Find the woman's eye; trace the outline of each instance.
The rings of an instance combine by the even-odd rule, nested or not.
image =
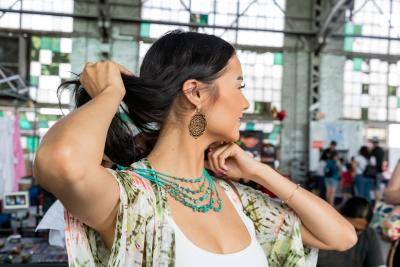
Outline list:
[[[245,83],[243,82],[242,82],[239,88],[240,89],[242,89],[246,87]]]

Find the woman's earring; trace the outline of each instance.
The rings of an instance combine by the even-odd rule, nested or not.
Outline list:
[[[197,107],[196,112],[191,119],[188,127],[190,135],[196,139],[201,136],[204,132],[206,127],[206,119],[204,115],[204,113],[203,115]]]

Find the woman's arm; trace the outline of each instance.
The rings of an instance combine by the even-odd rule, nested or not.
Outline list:
[[[346,250],[352,247],[357,241],[357,236],[354,227],[332,207],[327,203],[307,190],[301,188],[266,165],[255,160],[234,143],[220,145],[209,149],[207,165],[216,173],[221,173],[228,177],[235,179],[244,177],[260,184],[271,191],[281,199],[286,201],[289,206],[296,212],[302,222],[301,232],[304,244],[323,249],[338,250]]]
[[[303,225],[301,229],[304,244],[323,249],[338,250],[342,251],[351,248],[357,241],[357,236],[353,226],[332,207],[326,202],[310,192],[300,187],[297,190],[297,185],[279,174],[268,166],[264,164],[258,164],[255,174],[255,179],[253,179],[276,194],[280,199],[285,200],[289,199],[288,204],[295,212],[299,217]]]
[[[121,72],[126,72],[122,67],[112,62],[102,62],[94,64],[87,64],[80,78],[81,82],[85,89],[93,99],[81,107],[59,121],[51,128],[43,139],[36,155],[34,173],[40,185],[55,195],[73,215],[78,217],[85,223],[98,230],[105,230],[110,228],[116,216],[119,197],[119,190],[118,185],[111,173],[101,166],[104,150],[107,132],[113,118],[124,95],[125,90],[121,78]]]
[[[384,192],[384,199],[387,203],[398,204],[400,203],[400,161],[399,161],[396,166],[394,171],[393,172],[388,186]]]

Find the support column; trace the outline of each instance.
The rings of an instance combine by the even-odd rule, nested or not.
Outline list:
[[[104,31],[108,26],[107,17],[116,18],[128,18],[133,17],[138,18],[140,15],[140,0],[122,0],[105,3],[106,1],[99,3],[91,1],[79,0],[75,0],[74,5],[74,14],[81,14],[99,16],[99,21],[90,21],[79,19],[74,19],[74,33],[77,33],[73,40],[72,46],[73,52],[71,56],[72,71],[76,73],[80,73],[83,67],[86,62],[93,62],[105,59],[111,59],[123,65],[135,73],[138,68],[139,48],[138,43],[135,39],[138,35],[140,25],[132,24],[111,22],[109,26],[109,35],[105,36]],[[101,13],[101,5],[109,5],[109,14],[105,14]]]
[[[309,41],[303,37],[295,36],[286,36],[284,46],[295,48],[284,52],[283,84],[282,95],[282,108],[287,111],[287,117],[283,123],[281,151],[282,171],[289,174],[294,180],[299,181],[304,180],[307,172],[308,142],[309,115],[310,75],[310,62]],[[288,0],[286,6],[286,17],[299,17],[312,19],[313,0],[298,1],[294,0]],[[294,22],[287,19],[285,26],[287,30],[306,31],[312,31],[311,21],[303,20],[299,22]]]

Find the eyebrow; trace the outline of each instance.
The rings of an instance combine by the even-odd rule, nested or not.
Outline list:
[[[243,77],[242,76],[238,76],[237,79],[238,80],[243,80]]]

